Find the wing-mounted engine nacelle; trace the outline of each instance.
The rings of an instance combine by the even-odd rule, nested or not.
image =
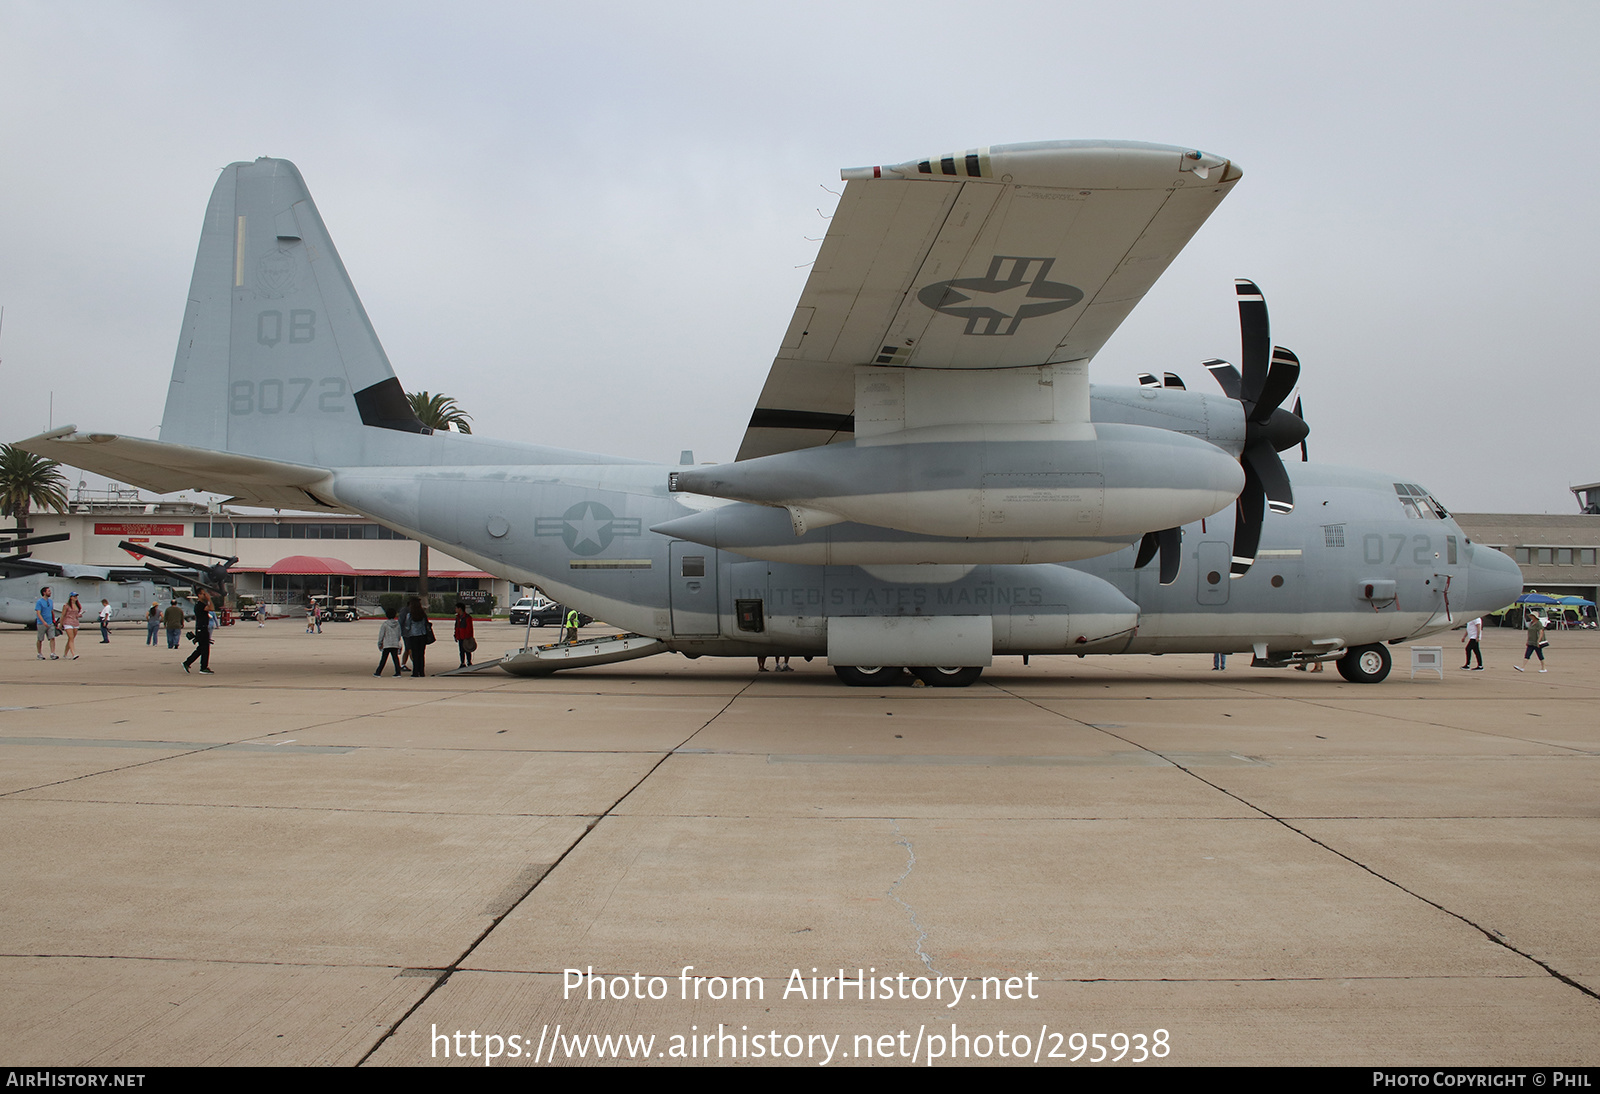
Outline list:
[[[1073,562],[1112,553],[1130,547],[1139,537],[1063,538],[964,538],[921,535],[853,522],[832,523],[796,534],[790,514],[782,508],[745,503],[730,503],[709,508],[651,526],[652,532],[768,561],[820,566],[894,564],[1024,564]]]
[[[1236,459],[1205,441],[1166,430],[1131,425],[935,426],[722,465],[672,472],[668,489],[786,509],[795,536],[845,521],[919,535],[992,540],[1137,537],[1148,531],[1176,527],[1206,517],[1233,503],[1245,481]]]

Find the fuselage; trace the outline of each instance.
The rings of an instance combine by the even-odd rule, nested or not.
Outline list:
[[[171,598],[171,590],[154,582],[142,581],[124,582],[39,575],[0,579],[0,622],[25,625],[35,621],[35,605],[42,587],[50,586],[57,613],[64,607],[70,593],[77,592],[84,607],[85,626],[93,626],[97,620],[102,598],[109,601],[114,622],[144,621],[152,603],[163,609]]]
[[[1471,545],[1452,519],[1401,499],[1393,477],[1366,471],[1293,464],[1296,510],[1266,520],[1257,564],[1241,579],[1228,577],[1233,509],[1184,527],[1181,570],[1175,584],[1161,587],[1155,565],[1135,570],[1132,547],[1073,564],[811,565],[766,561],[654,533],[651,527],[724,502],[667,491],[668,465],[596,462],[583,464],[386,466],[335,470],[331,489],[339,502],[493,572],[530,585],[613,626],[663,639],[686,654],[734,655],[768,653],[827,654],[829,620],[865,617],[990,617],[995,655],[1266,650],[1273,657],[1417,637],[1505,605],[1520,592],[1521,574],[1504,555]],[[470,438],[441,435],[407,440],[450,446],[450,460],[471,458]]]

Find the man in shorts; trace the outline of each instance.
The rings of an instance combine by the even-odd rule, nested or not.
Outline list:
[[[44,660],[43,645],[48,640],[50,651],[50,660],[59,659],[56,650],[56,620],[50,586],[46,586],[41,589],[40,595],[35,604],[35,621],[37,629],[36,648],[37,659]]]

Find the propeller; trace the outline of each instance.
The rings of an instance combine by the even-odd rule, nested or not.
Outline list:
[[[1280,406],[1297,384],[1301,367],[1297,356],[1285,348],[1272,346],[1267,308],[1261,290],[1251,281],[1240,279],[1235,282],[1241,329],[1242,375],[1232,364],[1215,358],[1204,363],[1226,395],[1242,404],[1246,427],[1244,447],[1240,457],[1246,481],[1237,503],[1231,577],[1242,577],[1254,563],[1266,510],[1288,514],[1294,505],[1291,485],[1279,453],[1300,444],[1304,460],[1307,426],[1299,414],[1299,399],[1293,413]]]
[[[145,568],[176,583],[195,584],[221,595],[229,578],[229,568],[238,562],[237,556],[225,556],[179,545],[161,542],[152,547],[147,544],[136,544],[129,541],[121,541],[120,548],[167,563],[190,568],[197,572],[197,579],[192,579],[145,561]],[[179,552],[183,555],[219,559],[219,563],[207,565],[196,560],[167,552]]]
[[[1175,527],[1146,533],[1141,540],[1135,562],[1135,569],[1143,568],[1160,552],[1160,584],[1164,586],[1172,584],[1178,576],[1181,563],[1181,547],[1182,529]]]
[[[1160,553],[1160,585],[1171,585],[1177,578],[1181,563],[1180,547],[1181,543],[1181,528],[1171,528],[1147,532],[1142,539],[1136,556],[1135,569],[1142,569]],[[1138,381],[1141,387],[1151,389],[1186,390],[1182,378],[1171,372],[1164,372],[1159,378],[1152,373],[1138,373]]]
[[[1185,385],[1181,377],[1171,372],[1163,372],[1161,379],[1150,373],[1138,373],[1139,386],[1147,388],[1163,388],[1181,390],[1185,390]]]

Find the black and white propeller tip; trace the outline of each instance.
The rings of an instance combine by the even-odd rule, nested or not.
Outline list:
[[[1301,416],[1280,406],[1297,384],[1301,369],[1298,357],[1288,349],[1271,345],[1269,316],[1262,292],[1253,281],[1238,279],[1235,284],[1240,323],[1242,373],[1226,361],[1214,359],[1204,363],[1227,396],[1241,403],[1245,419],[1245,437],[1240,459],[1247,480],[1237,502],[1231,577],[1241,577],[1254,564],[1266,511],[1288,514],[1294,507],[1292,488],[1279,453],[1297,445],[1303,446],[1309,430]]]

